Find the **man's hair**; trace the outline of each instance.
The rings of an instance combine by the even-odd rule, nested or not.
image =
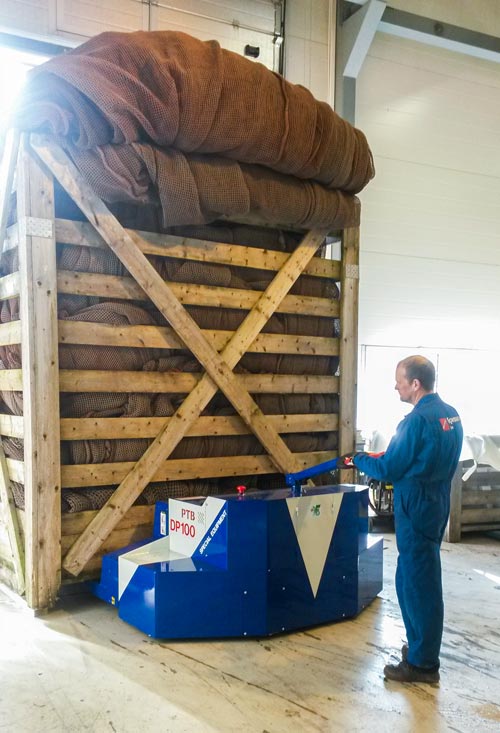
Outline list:
[[[430,392],[433,391],[435,382],[435,368],[432,362],[423,356],[417,355],[412,355],[400,361],[398,365],[404,369],[407,380],[411,382],[415,379],[419,380],[423,389]]]

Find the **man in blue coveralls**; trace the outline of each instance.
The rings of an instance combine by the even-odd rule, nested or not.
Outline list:
[[[439,657],[443,628],[443,607],[440,548],[449,514],[451,481],[457,466],[462,445],[463,431],[460,419],[456,410],[443,402],[434,390],[435,372],[433,364],[423,356],[409,356],[396,365],[396,388],[402,401],[414,405],[413,409],[401,422],[385,453],[378,458],[360,452],[352,459],[355,466],[367,475],[378,480],[389,481],[394,484],[394,507],[396,542],[399,554],[396,573],[396,589],[407,636],[407,643],[402,646],[402,661],[396,665],[385,665],[384,678],[404,682],[435,683],[439,681]]]

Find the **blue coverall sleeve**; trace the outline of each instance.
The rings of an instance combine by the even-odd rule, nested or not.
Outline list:
[[[395,482],[402,478],[416,459],[421,448],[421,440],[423,425],[422,417],[414,413],[410,413],[398,426],[396,433],[392,439],[384,455],[377,458],[362,453],[355,456],[354,461],[355,466],[369,476],[377,480]]]

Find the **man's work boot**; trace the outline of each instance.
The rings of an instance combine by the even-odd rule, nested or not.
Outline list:
[[[386,665],[384,668],[384,677],[389,680],[402,682],[434,684],[439,682],[440,678],[440,674],[438,669],[426,669],[409,664],[405,659],[397,665]]]
[[[404,643],[401,649],[401,653],[402,659],[403,661],[407,661],[408,651],[408,644],[406,643]]]

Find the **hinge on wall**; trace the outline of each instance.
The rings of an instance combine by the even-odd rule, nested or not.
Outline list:
[[[359,266],[355,264],[347,264],[345,268],[345,277],[348,278],[355,279],[359,279]]]
[[[53,238],[54,234],[54,224],[53,220],[33,217],[23,217],[19,219],[18,225],[19,233],[19,238],[27,236],[31,236],[47,238]]]

